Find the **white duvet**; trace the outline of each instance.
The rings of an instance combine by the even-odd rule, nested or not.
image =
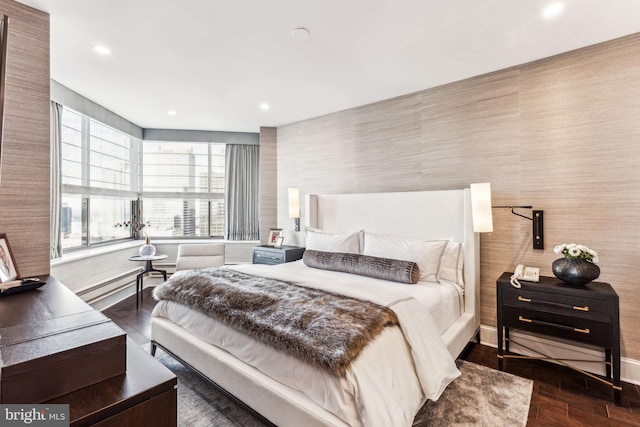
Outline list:
[[[338,378],[245,335],[179,303],[162,301],[157,304],[151,316],[168,318],[205,341],[225,350],[274,379],[303,393],[324,408],[353,426],[411,426],[416,413],[427,399],[437,400],[448,384],[460,375],[450,354],[440,336],[450,322],[459,316],[458,296],[450,285],[433,283],[406,285],[354,275],[309,268],[299,261],[275,266],[249,264],[229,267],[246,273],[278,279],[304,286],[321,289],[371,301],[390,308],[395,312],[401,324],[400,328],[386,328],[384,332],[365,348],[344,378]],[[444,319],[436,323],[431,312]]]

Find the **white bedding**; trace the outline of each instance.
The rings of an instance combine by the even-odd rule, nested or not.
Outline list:
[[[273,266],[256,264],[245,264],[225,267],[247,273],[282,280],[300,285],[310,285],[314,287],[323,289],[327,283],[332,284],[339,280],[344,286],[339,287],[338,291],[346,295],[358,298],[366,297],[358,290],[360,286],[372,288],[389,289],[396,293],[400,292],[417,299],[426,306],[432,316],[440,335],[460,316],[463,308],[458,286],[444,280],[440,283],[421,281],[414,285],[397,283],[346,273],[315,269],[306,266],[303,260]],[[349,294],[348,287],[352,287],[353,291]],[[306,280],[301,280],[302,276]]]
[[[365,299],[390,307],[398,316],[402,328],[387,328],[375,341],[368,345],[355,362],[345,378],[338,378],[261,343],[178,303],[163,301],[157,304],[151,316],[167,318],[190,331],[204,341],[224,349],[274,379],[304,393],[311,399],[353,426],[410,426],[417,411],[427,399],[436,400],[448,384],[459,375],[452,357],[439,336],[460,314],[458,294],[453,286],[443,283],[422,283],[415,285],[407,285],[343,273],[312,269],[299,261],[273,266],[247,264],[231,267],[236,270]]]

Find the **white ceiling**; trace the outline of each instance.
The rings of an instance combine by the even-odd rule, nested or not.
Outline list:
[[[385,99],[542,58],[640,31],[640,0],[564,0],[564,12],[552,19],[544,19],[541,11],[555,0],[122,0],[18,0],[51,14],[51,78],[144,128],[190,129],[257,132],[260,126],[277,126]],[[291,31],[297,27],[307,27],[311,35],[305,40],[292,38]],[[113,53],[102,57],[91,49],[96,45],[107,45]],[[264,102],[271,107],[265,111],[259,107]],[[167,114],[168,109],[178,112],[174,117]]]

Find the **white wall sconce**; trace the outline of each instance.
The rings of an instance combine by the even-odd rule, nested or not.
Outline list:
[[[294,231],[300,231],[300,207],[299,188],[288,188],[288,194],[289,216],[290,218],[294,218],[295,222],[295,226]]]
[[[492,232],[493,228],[491,208],[505,208],[510,209],[513,214],[532,221],[533,225],[533,249],[544,249],[543,210],[532,210],[533,215],[530,217],[523,215],[514,211],[514,209],[533,209],[533,206],[517,206],[513,205],[503,206],[491,206],[491,192],[489,183],[470,184],[471,194],[473,225],[474,232]]]
[[[493,232],[492,212],[490,183],[475,183],[470,185],[471,195],[472,212],[473,228],[474,232]]]

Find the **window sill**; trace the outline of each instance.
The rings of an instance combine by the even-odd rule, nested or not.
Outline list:
[[[63,253],[62,257],[51,260],[51,266],[56,266],[86,258],[129,249],[137,247],[145,242],[138,240],[132,240],[124,242],[104,245],[101,246],[78,250],[67,253]]]
[[[51,266],[56,266],[75,261],[109,253],[120,251],[124,251],[133,248],[137,248],[144,244],[144,239],[140,239],[111,244],[74,251],[66,254],[59,258],[51,260]],[[220,239],[151,239],[152,245],[177,245],[183,243],[223,243],[227,245],[242,244],[252,244],[259,245],[261,241],[228,241]]]

